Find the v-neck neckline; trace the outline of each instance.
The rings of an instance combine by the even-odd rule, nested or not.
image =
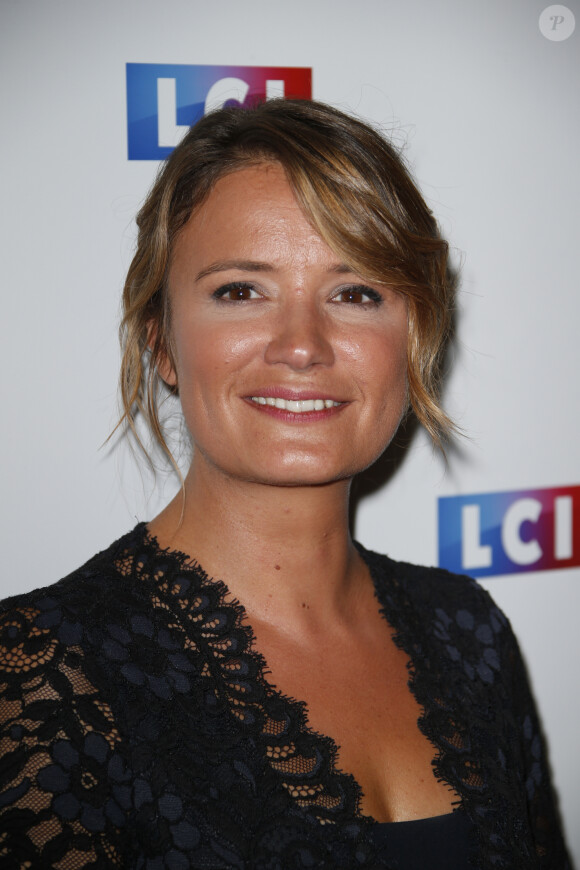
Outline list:
[[[366,826],[398,824],[392,821],[380,821],[360,808],[364,792],[356,777],[338,765],[340,747],[332,737],[316,730],[310,725],[308,704],[283,692],[266,678],[269,670],[266,658],[255,646],[256,640],[253,628],[244,605],[234,596],[225,582],[209,575],[195,558],[180,550],[162,547],[157,538],[143,521],[135,528],[143,534],[143,543],[159,556],[172,561],[179,572],[193,573],[201,583],[202,589],[213,589],[217,598],[217,608],[232,617],[236,629],[244,634],[248,643],[240,654],[254,664],[255,678],[263,692],[262,705],[269,700],[278,711],[284,711],[288,720],[293,722],[296,732],[310,744],[316,755],[326,756],[328,780],[339,786],[351,808],[350,815]],[[410,638],[405,628],[401,614],[404,609],[400,601],[388,607],[379,580],[377,567],[373,563],[378,556],[355,541],[355,545],[369,572],[381,616],[392,631],[393,643],[407,655],[407,668],[409,672],[409,689],[422,712],[416,724],[433,748],[432,766],[435,777],[446,784],[457,796],[456,806],[446,816],[464,807],[457,791],[441,774],[439,763],[443,753],[442,747],[420,727],[426,710],[414,691],[417,674],[416,665],[410,650]],[[394,582],[390,590],[391,596],[402,595],[401,591]],[[396,566],[387,556],[380,556],[381,560],[390,565]],[[269,717],[265,705],[262,710],[264,717]]]

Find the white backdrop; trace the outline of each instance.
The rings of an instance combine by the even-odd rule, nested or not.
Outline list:
[[[446,495],[580,485],[580,458],[576,444],[580,421],[576,380],[580,362],[578,268],[580,6],[577,0],[567,2],[579,25],[569,39],[548,40],[537,25],[545,0],[322,0],[291,3],[177,0],[0,0],[0,59],[2,98],[2,409],[2,596],[55,581],[140,520],[151,518],[163,500],[123,446],[112,450],[100,447],[115,422],[118,355],[116,335],[120,290],[134,242],[133,217],[157,169],[156,162],[127,160],[125,63],[151,63],[313,67],[313,95],[380,124],[407,146],[407,155],[425,194],[452,243],[462,278],[455,366],[446,391],[446,407],[471,438],[451,453],[447,469],[420,433],[388,485],[360,502],[356,533],[362,543],[398,558],[431,564],[437,561],[437,497]],[[577,734],[580,711],[577,616],[580,611],[580,568],[519,573],[484,581],[512,620],[527,659],[546,730],[570,846],[580,864],[580,759]]]

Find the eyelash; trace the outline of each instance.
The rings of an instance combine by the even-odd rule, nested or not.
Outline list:
[[[212,293],[212,297],[219,302],[224,302],[228,304],[239,302],[251,301],[244,299],[225,299],[226,295],[231,292],[244,290],[255,291],[254,287],[251,283],[240,281],[235,282],[231,282],[218,288]]]
[[[345,293],[358,294],[363,297],[367,297],[368,301],[359,303],[350,303],[353,304],[359,304],[366,307],[375,306],[377,307],[383,303],[383,297],[376,290],[364,285],[353,284],[341,287],[332,299],[332,302]]]
[[[331,299],[332,302],[337,302],[339,297],[346,293],[358,294],[362,297],[367,297],[368,301],[357,303],[351,302],[350,304],[369,307],[374,306],[378,307],[384,301],[382,296],[375,290],[367,286],[354,284],[341,287]],[[237,291],[242,291],[246,290],[256,292],[252,283],[240,281],[231,282],[218,288],[212,293],[212,297],[219,302],[224,302],[228,304],[248,301],[252,301],[251,299],[243,298],[226,299],[227,294]]]

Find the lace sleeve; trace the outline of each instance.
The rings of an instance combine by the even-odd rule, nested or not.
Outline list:
[[[122,760],[117,751],[119,740],[111,712],[87,675],[85,658],[79,642],[82,635],[82,626],[66,621],[54,599],[42,598],[37,601],[21,603],[12,610],[0,613],[0,868],[76,870],[80,868],[105,868],[122,866],[121,833],[124,826],[130,791]]]
[[[511,634],[511,647],[509,654],[513,679],[513,695],[520,738],[520,751],[523,759],[526,795],[530,825],[534,836],[534,845],[542,870],[571,870],[572,866],[565,846],[548,764],[547,751],[525,666],[515,638]]]

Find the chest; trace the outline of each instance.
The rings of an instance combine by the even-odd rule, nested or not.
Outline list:
[[[423,712],[408,686],[408,656],[395,646],[386,620],[354,639],[337,638],[312,648],[267,636],[255,623],[255,650],[265,656],[265,685],[258,660],[247,650],[247,637],[213,605],[205,604],[208,615],[188,633],[181,629],[179,615],[163,608],[158,632],[134,635],[123,657],[116,647],[107,684],[120,692],[113,706],[127,761],[119,788],[131,779],[135,782],[131,829],[148,850],[160,850],[187,831],[192,844],[189,866],[229,866],[221,853],[215,853],[215,830],[225,831],[224,839],[237,855],[254,854],[258,841],[267,854],[288,854],[288,842],[306,842],[321,866],[356,866],[353,856],[328,858],[328,848],[346,848],[344,837],[330,837],[332,830],[348,831],[354,849],[358,848],[356,791],[337,771],[351,774],[362,789],[361,812],[382,821],[426,817],[449,812],[456,795],[433,776],[434,745],[423,735],[416,722]],[[468,761],[487,759],[497,773],[498,746],[502,749],[508,775],[515,767],[506,740],[480,741],[481,723],[474,727],[478,695],[466,696],[465,663],[448,656],[445,664],[453,663],[453,674],[439,675],[444,650],[425,644],[427,666],[419,669],[422,687],[429,683],[428,717],[435,715],[440,700],[448,706],[447,720],[458,726],[453,734],[438,719],[431,731],[439,747],[450,746],[443,753],[449,780],[459,783],[460,794],[481,790],[487,806],[494,806],[484,777],[470,770],[461,789],[461,772],[467,723],[470,741]],[[486,692],[488,717],[497,706],[496,694]],[[304,701],[307,717],[290,700]],[[336,758],[327,737],[339,747]],[[324,823],[312,826],[314,816]]]
[[[394,644],[386,623],[382,619],[375,632],[371,625],[367,635],[350,638],[345,636],[331,643],[319,643],[311,648],[269,635],[267,631],[258,631],[257,640],[266,659],[270,682],[285,695],[303,701],[306,705],[308,726],[320,735],[330,736],[338,748],[336,767],[343,772],[351,774],[361,788],[361,811],[380,821],[391,821],[422,818],[450,812],[457,797],[447,786],[437,781],[432,764],[436,749],[420,730],[418,723],[422,710],[409,687],[408,656]]]

